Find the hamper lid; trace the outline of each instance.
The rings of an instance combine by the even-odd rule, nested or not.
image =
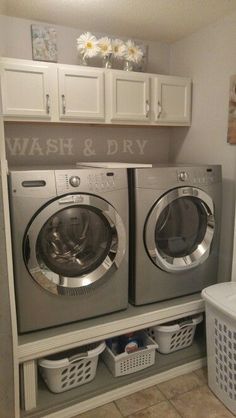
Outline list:
[[[207,287],[202,292],[202,297],[210,304],[214,305],[214,307],[222,311],[230,316],[236,320],[236,282],[227,282],[225,283],[221,283]]]

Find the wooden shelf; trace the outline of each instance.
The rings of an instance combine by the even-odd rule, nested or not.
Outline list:
[[[111,396],[111,400],[119,397],[120,390],[128,394],[130,386],[134,385],[138,386],[139,382],[144,382],[153,378],[153,384],[158,383],[158,375],[160,380],[166,380],[160,377],[168,370],[196,361],[205,357],[206,353],[206,348],[205,339],[203,336],[203,326],[200,326],[197,331],[196,337],[192,346],[167,355],[156,353],[156,361],[154,365],[142,371],[125,376],[116,378],[112,376],[110,372],[102,361],[99,361],[98,367],[95,379],[90,383],[60,394],[54,394],[49,391],[43,381],[39,377],[39,385],[37,406],[36,410],[29,412],[22,411],[22,418],[27,417],[37,418],[47,416],[58,411],[76,404],[88,401],[92,402],[92,399],[100,396],[106,394],[109,402],[109,395]],[[67,416],[66,414],[59,416]]]
[[[201,293],[182,297],[166,301],[138,307],[129,305],[127,310],[122,311],[87,320],[65,325],[58,327],[31,333],[19,336],[18,343],[18,359],[20,363],[29,360],[34,359],[57,352],[66,350],[78,346],[101,340],[128,332],[144,328],[178,318],[191,314],[199,313],[204,311],[204,302],[201,297]]]

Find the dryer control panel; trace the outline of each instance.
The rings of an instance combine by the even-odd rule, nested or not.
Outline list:
[[[189,185],[201,188],[208,185],[216,184],[221,182],[221,167],[217,165],[192,166],[186,165],[171,165],[164,166],[155,166],[151,168],[143,168],[131,169],[130,176],[135,188],[159,190],[160,189],[167,190],[170,188],[179,187]]]
[[[200,168],[195,168],[190,170],[186,169],[183,169],[177,170],[177,181],[181,183],[190,183],[197,186],[202,185],[207,185],[212,184],[219,181],[217,174],[217,172],[211,168],[204,168],[206,169]]]

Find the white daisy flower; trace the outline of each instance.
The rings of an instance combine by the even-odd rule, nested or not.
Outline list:
[[[126,47],[123,41],[119,39],[116,39],[112,41],[112,48],[113,56],[118,59],[122,59],[124,57],[126,49]]]
[[[100,49],[100,54],[104,57],[112,53],[112,49],[111,40],[107,37],[103,37],[98,40],[98,45]]]
[[[139,46],[135,45],[135,44],[133,41],[129,40],[126,43],[126,51],[125,56],[127,60],[133,62],[138,63],[142,60],[143,54],[143,52]]]
[[[90,58],[95,56],[99,53],[99,49],[98,42],[95,36],[94,36],[89,32],[85,32],[87,33],[83,33],[77,40],[77,48],[80,53],[86,58],[88,57]]]

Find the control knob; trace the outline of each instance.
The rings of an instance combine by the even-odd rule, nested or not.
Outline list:
[[[80,184],[80,178],[77,176],[72,176],[71,178],[70,176],[69,182],[72,187],[78,187]]]
[[[183,182],[187,180],[188,176],[186,172],[185,171],[181,171],[178,175],[178,179],[181,181],[183,181]]]

